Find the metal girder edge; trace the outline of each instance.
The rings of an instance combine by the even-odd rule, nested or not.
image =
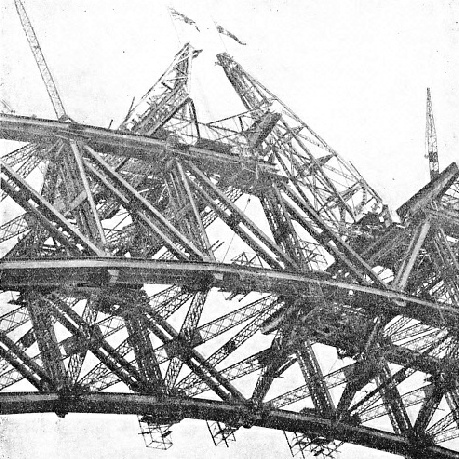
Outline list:
[[[218,263],[201,263],[113,258],[71,258],[73,259],[29,260],[6,260],[0,261],[1,290],[15,290],[32,286],[68,286],[88,285],[99,286],[115,284],[139,283],[189,284],[200,285],[204,288],[216,287],[226,291],[237,290],[267,292],[284,295],[299,295],[312,283],[341,292],[346,303],[368,308],[369,312],[377,313],[386,310],[392,313],[405,315],[434,326],[448,326],[457,331],[459,327],[459,309],[448,305],[432,302],[390,289],[383,290],[369,286],[344,282],[332,278],[321,273],[300,273],[280,271],[258,268],[250,268]],[[375,300],[369,303],[356,300],[360,297],[369,296]]]
[[[362,426],[355,426],[320,417],[311,410],[305,410],[301,413],[272,409],[256,411],[242,404],[201,399],[120,393],[101,393],[83,394],[71,397],[56,393],[11,392],[0,394],[0,415],[46,412],[125,414],[141,414],[150,413],[162,416],[166,415],[176,420],[185,418],[204,419],[225,422],[240,422],[242,426],[249,428],[255,426],[278,430],[326,435],[336,439],[397,454],[418,457],[421,452],[430,458],[459,459],[459,452],[435,445],[415,445],[403,436]]]

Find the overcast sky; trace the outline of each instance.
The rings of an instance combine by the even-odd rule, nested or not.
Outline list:
[[[192,27],[172,23],[164,2],[149,1],[91,0],[28,0],[26,6],[68,113],[75,121],[107,127],[113,118],[115,125],[123,118],[134,96],[141,96],[161,74],[183,43],[191,38],[194,46],[205,49],[196,61],[192,90],[201,103],[197,113],[203,118],[229,116],[238,106],[220,68],[214,66],[216,52],[226,51],[288,105],[345,158],[350,161],[393,208],[397,207],[427,182],[429,176],[424,144],[426,87],[431,87],[438,138],[440,169],[459,159],[458,2],[442,0],[419,1],[271,0],[235,0],[224,2],[214,0],[176,1],[168,3],[198,23],[202,33],[193,32]],[[135,417],[70,415],[63,421],[52,415],[34,415],[2,419],[4,443],[0,448],[0,458],[34,457],[38,459],[51,457],[74,458],[88,457],[118,459],[126,458],[237,457],[289,457],[289,452],[282,433],[255,429],[238,431],[237,443],[228,450],[214,448],[204,422],[184,421],[173,430],[174,447],[166,453],[144,449]],[[19,114],[53,118],[54,114],[11,0],[1,0],[0,93]],[[389,458],[388,454],[345,447],[341,457]],[[226,37],[220,38],[213,29],[214,20],[248,44],[243,47]]]

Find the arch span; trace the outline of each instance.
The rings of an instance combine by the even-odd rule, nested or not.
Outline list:
[[[53,412],[64,413],[143,414],[147,413],[162,419],[169,417],[174,420],[188,418],[213,420],[229,423],[238,422],[248,428],[254,426],[278,430],[326,435],[332,438],[396,454],[414,457],[428,457],[432,459],[459,459],[459,453],[440,446],[425,445],[421,451],[415,449],[406,437],[361,426],[355,426],[341,422],[332,422],[317,415],[311,410],[304,410],[300,413],[278,409],[253,410],[249,406],[213,400],[120,393],[91,393],[68,397],[55,393],[13,392],[0,394],[0,415]]]

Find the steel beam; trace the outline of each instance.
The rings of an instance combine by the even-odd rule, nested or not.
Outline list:
[[[429,386],[425,391],[424,397],[424,401],[421,407],[415,422],[414,427],[415,433],[420,437],[425,434],[425,432],[434,414],[444,395],[444,387],[441,386],[441,384],[434,384]]]
[[[291,189],[285,186],[284,191],[289,198],[304,212],[311,221],[309,223],[292,204],[285,202],[286,206],[294,219],[300,224],[317,240],[324,244],[324,245],[331,254],[350,269],[357,279],[364,283],[369,283],[366,278],[370,278],[373,283],[381,288],[387,288],[384,283],[361,256],[349,245],[343,240],[330,228],[325,224],[322,218],[306,199],[306,195],[299,196]],[[319,227],[319,231],[314,227]]]
[[[27,306],[33,327],[35,337],[37,341],[43,366],[52,382],[51,387],[47,387],[48,390],[62,390],[68,388],[68,376],[59,347],[54,328],[54,323],[49,306],[50,299],[45,300],[41,295],[37,295],[32,292],[27,294],[26,299]]]
[[[0,114],[0,138],[22,142],[48,143],[54,143],[57,138],[73,138],[82,140],[96,150],[127,158],[137,158],[153,164],[157,164],[159,172],[163,167],[163,158],[190,160],[197,163],[210,170],[221,171],[222,166],[229,175],[242,172],[253,180],[256,169],[259,174],[265,172],[273,176],[277,176],[274,166],[266,161],[240,157],[239,155],[224,153],[218,151],[183,145],[175,147],[166,141],[150,137],[81,124],[56,121],[51,120]]]
[[[316,410],[326,417],[332,417],[335,412],[335,406],[329,391],[324,381],[324,377],[318,361],[315,355],[310,342],[308,341],[297,345],[296,354],[304,378],[307,385]]]
[[[192,164],[188,164],[188,169],[195,176],[195,181],[192,181],[194,187],[206,198],[207,204],[211,206],[227,224],[243,238],[239,224],[241,223],[255,235],[257,239],[256,244],[258,245],[258,240],[262,242],[265,246],[289,268],[292,269],[298,268],[297,262],[293,259],[252,221],[246,214],[233,203],[228,198],[201,170]],[[230,211],[230,215],[221,212],[218,206],[214,202],[216,198],[225,207]],[[202,188],[206,188],[205,192]]]
[[[406,437],[361,426],[355,426],[322,418],[310,410],[305,410],[301,413],[272,409],[265,411],[253,412],[246,405],[242,404],[199,399],[119,393],[91,393],[65,398],[56,393],[48,393],[44,394],[23,392],[19,393],[0,393],[0,414],[5,415],[44,412],[55,412],[57,408],[63,408],[70,413],[138,414],[151,413],[158,416],[162,415],[177,419],[182,418],[204,419],[225,422],[230,424],[238,421],[249,427],[254,426],[291,432],[301,432],[306,434],[329,435],[336,439],[396,454],[419,457],[420,452],[430,459],[458,459],[459,453],[440,446],[412,444]]]
[[[401,260],[401,264],[399,269],[392,284],[392,286],[398,287],[400,290],[404,290],[421,248],[428,234],[431,227],[431,223],[429,219],[427,219],[416,227],[404,255]]]
[[[55,390],[53,383],[46,371],[39,365],[22,349],[4,333],[0,333],[0,356],[4,359],[24,378],[25,378],[40,391],[45,390]],[[19,376],[17,380],[22,379]],[[3,373],[2,378],[5,376]]]
[[[74,241],[81,244],[95,254],[99,256],[105,255],[104,251],[98,247],[69,222],[56,208],[32,188],[6,164],[0,161],[3,173],[8,179],[1,178],[1,184],[18,204],[22,206],[27,211],[33,214],[47,229],[53,233],[54,237],[65,245],[72,245],[68,239],[61,230],[67,232]]]
[[[459,176],[459,168],[458,163],[453,162],[437,177],[431,181],[400,207],[397,210],[398,215],[405,220],[409,217],[414,215],[420,211],[428,208],[431,203],[445,192]]]
[[[93,231],[91,235],[95,240],[100,239],[100,240],[104,246],[106,243],[105,233],[100,220],[93,195],[83,163],[82,152],[82,145],[79,145],[74,139],[70,139],[69,143],[77,166],[78,176],[86,194],[86,198],[89,204],[90,211],[87,216],[92,231],[92,226],[96,227],[97,231]]]
[[[309,291],[309,285],[313,284],[334,291],[351,304],[364,308],[371,314],[377,315],[382,308],[395,315],[408,316],[434,326],[444,327],[446,323],[453,331],[457,330],[459,319],[459,309],[444,303],[436,303],[394,290],[378,288],[336,280],[321,272],[307,272],[297,273],[216,263],[202,263],[129,259],[125,258],[74,258],[70,260],[53,259],[5,260],[0,261],[0,269],[3,290],[19,290],[36,285],[51,287],[57,287],[66,285],[97,286],[113,284],[135,284],[142,283],[195,285],[202,285],[202,288],[215,287],[225,291],[256,291],[296,297]],[[366,297],[372,301],[355,302],[358,296]]]
[[[128,208],[133,207],[137,207],[147,214],[151,218],[143,219],[151,229],[165,241],[174,240],[183,246],[190,255],[199,259],[205,259],[206,257],[194,244],[181,234],[179,230],[171,223],[146,199],[119,174],[106,163],[94,150],[85,145],[85,150],[101,170],[102,174],[97,172],[87,161],[86,164],[88,170],[92,173],[110,189]],[[167,242],[172,249],[176,246],[173,242]],[[138,213],[139,218],[143,216],[143,213]],[[175,248],[176,252],[180,253],[179,249]]]

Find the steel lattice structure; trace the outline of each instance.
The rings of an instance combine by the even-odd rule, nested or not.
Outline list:
[[[332,456],[339,443],[350,442],[410,457],[459,458],[453,442],[442,444],[459,436],[459,168],[454,162],[397,210],[402,223],[392,223],[385,205],[363,177],[290,109],[226,53],[216,57],[246,111],[224,120],[201,124],[187,86],[193,61],[200,53],[186,43],[161,78],[129,112],[117,130],[75,123],[66,113],[21,2],[15,2],[56,111],[58,121],[0,114],[0,138],[23,143],[1,159],[1,186],[5,207],[13,201],[24,210],[1,226],[0,241],[4,249],[0,267],[2,299],[0,322],[0,414],[52,411],[62,417],[69,412],[137,414],[146,444],[168,449],[173,425],[184,418],[206,419],[215,444],[232,441],[241,427],[260,426],[284,431],[293,454]],[[320,362],[331,348],[336,350],[340,364],[334,372],[323,375]],[[384,430],[371,420],[385,417],[391,428]],[[226,258],[230,247],[237,255]]]

